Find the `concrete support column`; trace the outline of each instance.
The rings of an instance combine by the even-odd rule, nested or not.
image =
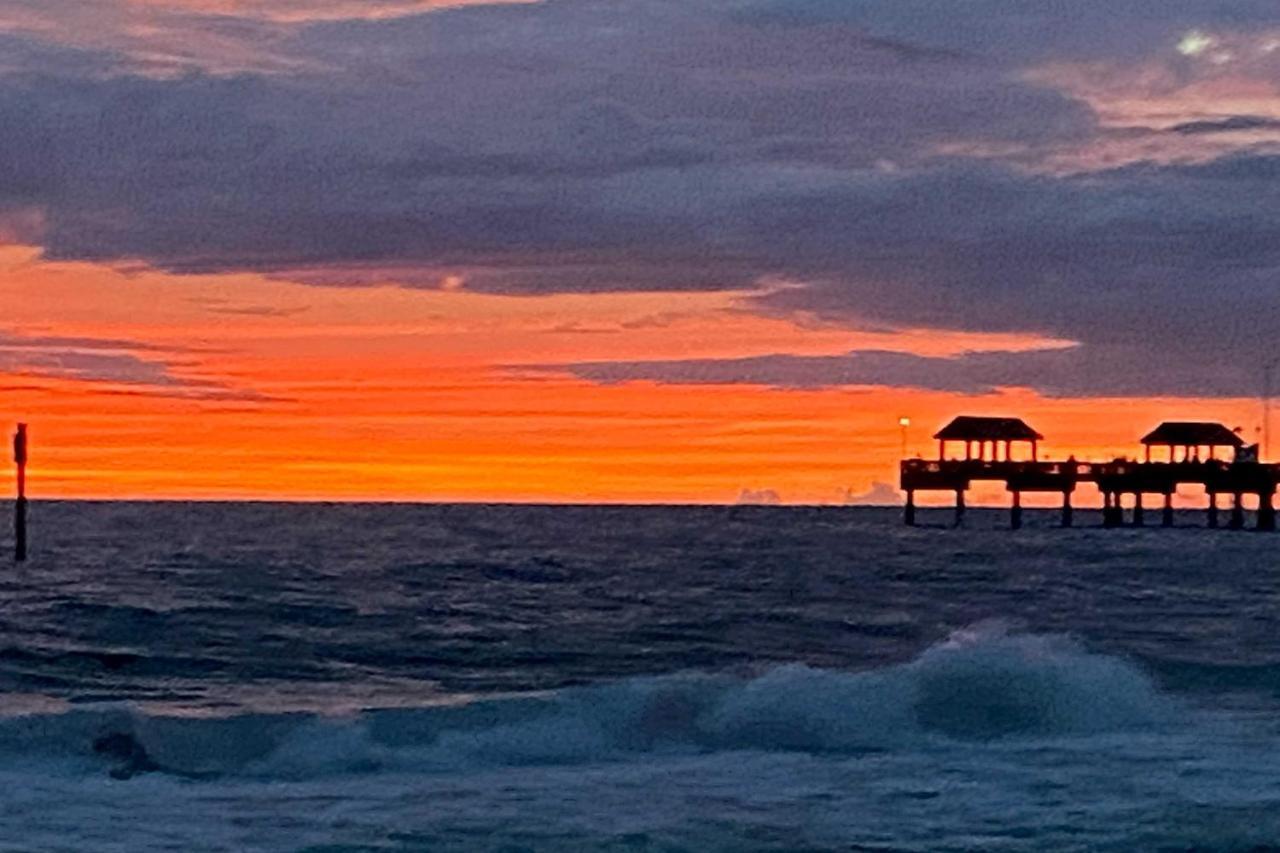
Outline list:
[[[1143,496],[1142,492],[1134,492],[1134,506],[1132,524],[1136,527],[1142,527],[1145,523]]]
[[[1011,521],[1011,528],[1015,530],[1020,529],[1022,525],[1022,516],[1021,495],[1020,491],[1012,491]]]
[[[1173,526],[1174,522],[1173,499],[1173,495],[1171,492],[1164,495],[1164,502],[1162,518],[1162,526],[1167,528]]]
[[[1230,529],[1236,530],[1243,529],[1244,523],[1243,494],[1239,492],[1235,492],[1232,505],[1229,525]]]
[[[1276,512],[1273,500],[1273,492],[1265,492],[1259,494],[1259,508],[1257,518],[1257,529],[1261,531],[1274,531],[1276,528]]]
[[[1073,523],[1073,509],[1071,501],[1072,495],[1071,491],[1063,491],[1063,498],[1061,522],[1062,527],[1067,528],[1071,527]]]
[[[958,528],[963,525],[965,510],[965,494],[964,489],[956,489],[956,500],[954,514],[954,526]]]

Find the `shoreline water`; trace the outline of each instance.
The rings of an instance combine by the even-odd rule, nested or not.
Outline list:
[[[647,850],[1030,849],[1245,848],[1280,839],[1280,726],[1279,567],[1269,537],[1186,530],[1116,531],[1030,526],[1014,534],[977,511],[972,530],[904,529],[895,509],[763,507],[662,508],[385,505],[81,503],[40,506],[32,562],[0,578],[0,795],[0,837],[42,849]]]

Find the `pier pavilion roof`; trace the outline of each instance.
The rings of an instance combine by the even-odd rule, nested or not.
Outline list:
[[[1220,423],[1202,422],[1165,422],[1141,439],[1143,445],[1150,445],[1189,447],[1201,446],[1218,447],[1222,446],[1241,447],[1246,443],[1237,434]]]
[[[959,416],[934,435],[934,439],[952,441],[1038,441],[1044,437],[1019,418],[993,417]]]

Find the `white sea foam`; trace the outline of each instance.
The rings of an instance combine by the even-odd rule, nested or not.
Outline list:
[[[917,748],[937,740],[975,741],[1138,731],[1175,720],[1176,703],[1158,690],[1149,676],[1129,661],[1090,652],[1066,637],[1013,634],[992,623],[957,634],[908,663],[862,672],[841,672],[794,665],[772,668],[753,678],[693,673],[629,679],[609,684],[567,689],[537,697],[481,701],[459,708],[377,711],[340,719],[303,715],[245,715],[220,720],[146,716],[119,707],[17,717],[0,722],[0,753],[10,762],[37,753],[104,764],[129,761],[129,756],[94,748],[105,735],[124,735],[139,745],[132,770],[195,777],[226,775],[271,776],[293,779],[411,767],[456,771],[471,766],[584,764],[655,752],[705,753],[734,750],[812,753],[853,753]]]
[[[1142,668],[1124,659],[1095,653],[1066,637],[1015,633],[989,623],[957,634],[904,664],[853,673],[783,665],[752,676],[689,673],[643,678],[452,707],[384,710],[336,718],[299,714],[198,719],[144,715],[122,706],[0,720],[0,782],[13,792],[0,826],[10,837],[63,842],[131,804],[146,802],[147,819],[125,844],[81,837],[102,851],[183,842],[184,849],[289,849],[341,839],[358,849],[376,839],[378,849],[782,850],[846,848],[849,839],[901,849],[1127,849],[1136,847],[1247,849],[1274,838],[1280,826],[1268,816],[1280,797],[1280,743],[1269,733],[1164,694]],[[93,744],[107,733],[129,735],[153,764],[124,779],[109,776],[122,758],[96,753]],[[226,823],[225,808],[275,818]],[[305,831],[277,815],[309,809]],[[1170,809],[1176,801],[1195,802],[1194,808]]]

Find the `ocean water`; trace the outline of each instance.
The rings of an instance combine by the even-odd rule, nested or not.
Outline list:
[[[1048,515],[1016,533],[998,529],[1002,516],[971,510],[971,529],[902,528],[895,510],[855,509],[40,503],[32,507],[33,559],[0,573],[0,850],[377,851],[1257,850],[1280,845],[1280,536],[1233,531],[1053,529]]]

